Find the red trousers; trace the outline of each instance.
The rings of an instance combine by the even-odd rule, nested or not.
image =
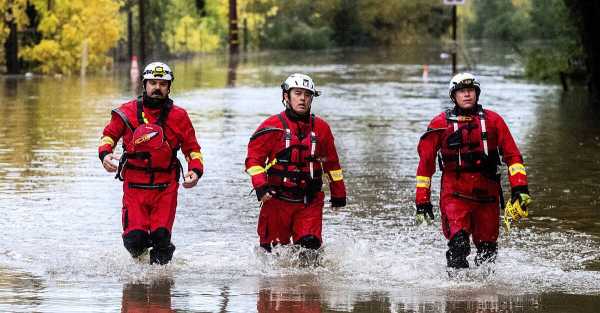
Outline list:
[[[324,205],[324,192],[318,192],[313,200],[309,204],[288,202],[275,198],[270,199],[263,204],[260,212],[257,231],[259,236],[261,245],[282,244],[290,244],[290,236],[294,242],[308,235],[312,235],[322,241],[322,213]]]
[[[500,212],[499,197],[499,193],[500,187],[498,183],[487,178],[478,173],[463,173],[458,177],[453,173],[446,173],[442,179],[442,187],[440,203],[442,227],[443,232],[446,238],[451,239],[459,230],[464,230],[472,235],[473,241],[476,245],[482,242],[496,242],[499,234],[499,216]],[[475,201],[472,199],[465,199],[465,197],[480,199],[489,199],[489,201]]]
[[[171,232],[175,217],[177,202],[177,192],[179,185],[177,182],[171,182],[166,189],[146,189],[130,188],[126,180],[123,185],[123,201],[122,216],[123,236],[132,230],[154,231],[159,228],[166,228]]]

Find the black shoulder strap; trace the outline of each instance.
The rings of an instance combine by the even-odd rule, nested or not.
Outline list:
[[[314,132],[315,123],[316,117],[315,119],[315,114],[311,114],[311,132]]]
[[[283,131],[283,129],[281,128],[270,127],[266,127],[256,131],[256,132],[251,136],[250,141],[252,141],[264,134],[275,131]]]
[[[446,121],[451,121],[456,115],[453,108],[448,108],[445,112],[445,117]]]
[[[289,129],[289,127],[285,119],[280,112],[278,115],[277,115],[282,124],[284,128],[285,129]]]
[[[137,98],[137,118],[140,125],[145,124],[143,116],[143,109],[142,98],[141,96]]]
[[[113,113],[117,114],[123,121],[128,128],[133,132],[135,129],[129,120],[124,112],[117,108],[115,109],[113,109],[112,112]]]

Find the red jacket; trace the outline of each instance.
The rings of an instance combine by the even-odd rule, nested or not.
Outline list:
[[[461,189],[460,183],[465,184],[464,177],[461,183],[461,173],[479,174],[477,178],[486,183],[481,184],[479,188],[484,191],[495,188],[497,190],[488,190],[491,196],[499,190],[499,180],[495,173],[500,159],[509,167],[508,175],[511,187],[527,186],[527,178],[521,154],[506,124],[500,115],[492,111],[480,108],[480,110],[467,115],[456,115],[455,110],[449,110],[438,115],[430,122],[427,132],[422,136],[418,145],[418,152],[420,159],[417,171],[417,180],[416,203],[420,204],[430,202],[430,193],[431,178],[436,169],[436,158],[441,161],[443,185],[450,189]],[[452,190],[444,190],[441,193],[454,191]],[[479,177],[488,177],[484,179]]]
[[[314,187],[309,181],[321,182],[321,175],[326,174],[329,179],[332,202],[341,201],[345,203],[346,195],[342,172],[339,162],[333,135],[328,124],[322,119],[313,115],[308,120],[299,120],[291,119],[284,111],[265,120],[257,129],[250,139],[245,164],[247,173],[251,176],[253,186],[257,191],[257,196],[268,187],[282,187],[284,192],[290,191],[289,197],[294,198],[293,191],[309,191],[313,188],[319,188],[311,191],[320,191],[320,186]],[[312,179],[308,180],[306,178],[311,176],[311,166],[312,168]],[[282,199],[287,200],[285,195]]]
[[[166,140],[174,153],[178,150],[181,149],[188,163],[188,170],[195,171],[200,177],[203,172],[203,164],[201,150],[196,138],[194,129],[187,113],[184,109],[172,104],[169,99],[170,105],[170,109],[163,126]],[[134,130],[141,124],[138,117],[138,100],[132,100],[122,105],[117,109],[113,110],[110,122],[104,129],[103,134],[99,148],[99,154],[101,161],[106,154],[111,153],[121,137],[125,143],[131,142],[133,137],[133,132],[126,124],[123,118],[119,113],[123,114],[129,122]],[[153,109],[143,106],[143,118],[145,123],[157,123],[162,109]],[[176,170],[167,175],[171,180],[175,178]],[[128,174],[126,170],[124,176],[126,181],[133,173]]]

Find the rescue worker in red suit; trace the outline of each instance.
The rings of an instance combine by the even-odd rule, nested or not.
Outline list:
[[[503,201],[498,169],[501,159],[508,167],[508,175],[511,187],[512,202],[518,201],[525,211],[530,201],[527,178],[521,154],[506,124],[499,114],[483,108],[478,102],[481,91],[479,81],[470,73],[459,73],[452,78],[449,88],[449,94],[455,106],[437,116],[430,122],[426,133],[422,136],[418,145],[419,162],[416,180],[416,190],[417,224],[434,218],[430,196],[431,178],[436,168],[436,156],[442,172],[440,201],[441,221],[443,233],[448,240],[447,263],[449,268],[469,268],[467,257],[470,253],[470,239],[471,235],[477,251],[475,265],[496,261],[500,206]]]
[[[341,169],[332,133],[326,121],[310,113],[313,99],[319,95],[311,78],[307,75],[295,73],[288,77],[282,84],[282,101],[285,107],[284,111],[265,120],[250,138],[245,164],[247,173],[251,176],[252,183],[261,206],[258,224],[258,233],[261,247],[270,252],[274,245],[285,245],[291,242],[307,249],[318,250],[322,244],[322,212],[324,205],[324,195],[322,191],[323,175],[327,176],[331,193],[331,207],[342,207],[346,205],[346,192]]]
[[[175,105],[169,97],[171,85],[174,79],[174,74],[166,64],[154,61],[145,67],[142,78],[143,94],[138,99],[130,101],[113,110],[110,122],[104,129],[99,150],[99,156],[105,169],[109,172],[117,172],[116,177],[123,180],[122,237],[125,247],[133,257],[138,257],[150,248],[150,263],[165,264],[171,260],[175,247],[171,242],[171,234],[176,211],[177,195],[182,168],[177,156],[177,151],[181,149],[188,163],[188,171],[184,176],[183,187],[188,188],[194,187],[203,173],[202,155],[192,124],[186,111]],[[113,149],[121,138],[124,152],[121,158],[114,156]]]

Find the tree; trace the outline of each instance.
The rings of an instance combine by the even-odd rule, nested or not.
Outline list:
[[[88,1],[82,0],[60,1],[53,1],[50,9],[48,0],[31,0],[41,15],[39,30],[42,35],[42,40],[37,44],[23,49],[21,54],[24,59],[33,62],[37,65],[37,69],[43,73],[54,73],[69,74],[80,69],[82,60],[87,53],[87,63],[92,71],[96,71],[111,65],[111,58],[106,55],[109,49],[115,46],[121,32],[121,27],[118,12],[119,12],[120,2],[116,0],[102,0]]]
[[[0,15],[3,16],[3,23],[0,24],[0,40],[4,43],[6,68],[9,74],[17,74],[20,70],[18,55],[19,42],[18,41],[18,32],[28,25],[29,22],[26,11],[27,5],[27,0],[0,0]]]
[[[592,101],[595,105],[600,105],[600,41],[597,40],[597,32],[600,28],[600,1],[576,0],[564,0],[570,11],[572,17],[576,22],[585,55],[585,61],[588,77],[588,85]]]

